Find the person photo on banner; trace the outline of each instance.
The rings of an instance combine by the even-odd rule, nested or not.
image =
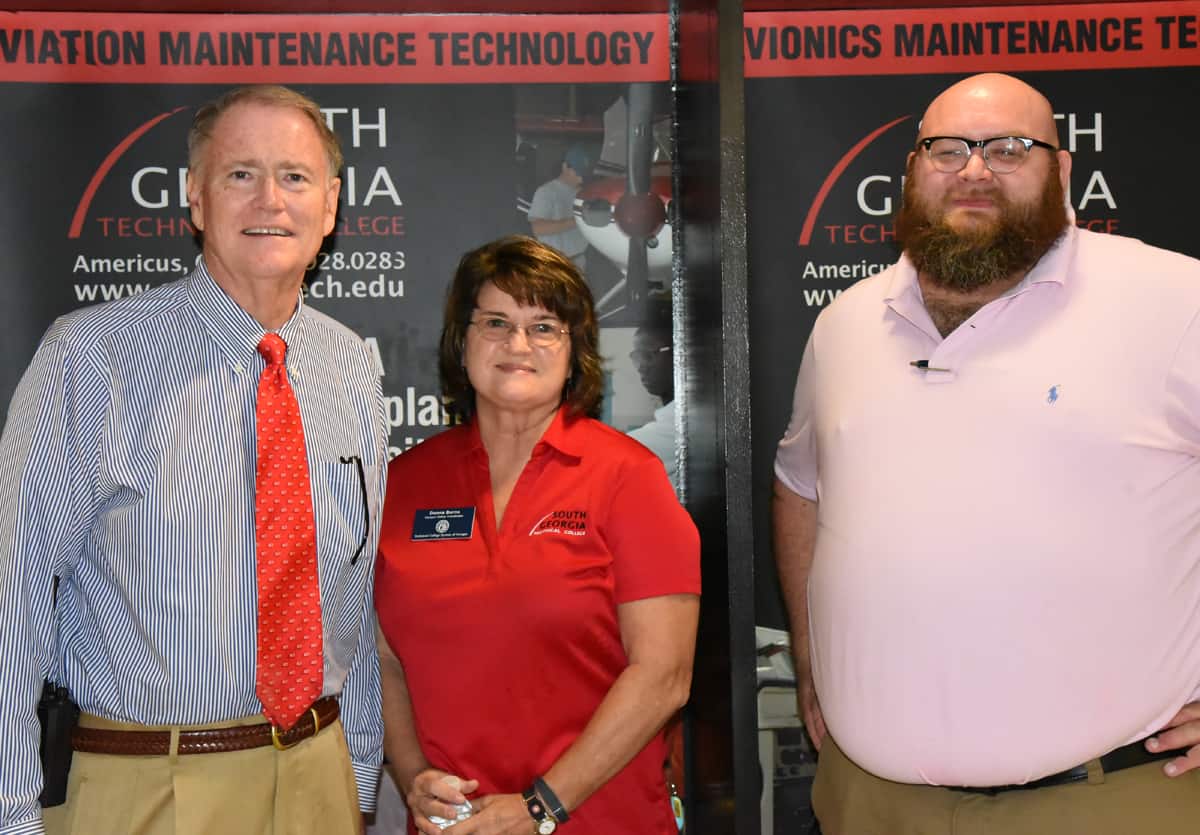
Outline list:
[[[659,460],[646,447],[598,421],[603,379],[593,298],[577,266],[562,253],[527,236],[511,236],[484,245],[463,256],[448,292],[439,360],[443,391],[452,409],[467,421],[405,452],[391,463],[376,583],[387,756],[411,811],[410,831],[435,835],[448,820],[459,835],[566,831],[586,835],[635,832],[671,835],[678,831],[664,775],[663,725],[685,702],[689,692],[699,604],[699,540],[695,525],[677,500]]]
[[[387,458],[379,368],[361,337],[305,304],[300,290],[307,266],[334,225],[340,190],[341,149],[315,101],[282,86],[236,88],[197,110],[188,137],[187,193],[193,225],[202,237],[202,256],[191,275],[135,296],[64,315],[51,325],[16,391],[0,445],[0,745],[0,832],[62,835],[203,835],[270,831],[317,835],[359,832],[375,803],[383,734],[371,591]],[[43,796],[36,709],[44,678],[69,692],[81,711],[73,734],[47,721],[47,742],[71,757],[64,804]]]
[[[649,422],[629,430],[628,434],[651,450],[662,462],[672,486],[678,489],[678,466],[676,458],[676,443],[672,315],[670,294],[652,293],[646,297],[639,324],[634,332],[632,349],[629,354],[645,390],[660,401]]]
[[[790,422],[775,458],[774,544],[792,632],[801,716],[820,754],[811,798],[824,835],[953,835],[1119,835],[1195,832],[1200,815],[1200,266],[1198,260],[1129,238],[1078,229],[1068,202],[1072,156],[1059,145],[1054,109],[1044,95],[1013,76],[990,73],[959,80],[929,103],[909,156],[896,236],[904,247],[898,263],[844,291],[820,313],[801,361]]]
[[[581,272],[585,271],[587,242],[576,224],[574,201],[577,193],[591,172],[592,158],[583,146],[577,144],[569,147],[563,157],[556,176],[539,186],[535,191],[529,205],[528,218],[533,233],[538,239],[572,259]]]

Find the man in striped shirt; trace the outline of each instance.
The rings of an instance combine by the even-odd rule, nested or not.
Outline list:
[[[383,738],[370,595],[387,458],[378,365],[356,334],[302,303],[304,272],[335,223],[341,151],[315,103],[283,87],[253,87],[234,90],[198,111],[189,136],[188,193],[193,223],[203,236],[203,258],[191,276],[141,295],[63,316],[50,328],[14,395],[0,448],[0,718],[0,833],[354,833],[374,804]],[[257,346],[267,332],[285,342],[287,377],[299,405],[311,490],[319,590],[322,667],[320,697],[290,730],[267,724],[256,691],[257,601],[255,499],[257,390],[265,362]],[[68,687],[82,710],[66,804],[41,811],[36,704],[44,677]]]

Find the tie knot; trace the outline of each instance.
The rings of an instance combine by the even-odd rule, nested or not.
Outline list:
[[[267,361],[269,365],[281,365],[284,361],[287,350],[287,346],[285,342],[278,334],[272,333],[267,333],[260,341],[258,345],[258,350],[264,357]]]

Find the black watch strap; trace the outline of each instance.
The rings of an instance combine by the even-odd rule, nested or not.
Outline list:
[[[543,799],[551,815],[560,823],[565,822],[569,820],[569,816],[561,802],[542,777],[538,777],[534,780],[533,789],[536,794]]]

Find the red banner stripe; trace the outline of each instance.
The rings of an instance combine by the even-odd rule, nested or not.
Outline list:
[[[669,80],[669,31],[665,14],[588,15],[235,15],[14,13],[0,16],[0,82],[207,84],[269,83],[370,84],[545,83],[652,82]]]
[[[747,13],[744,19],[745,75],[752,78],[781,77],[1002,72],[1189,66],[1200,64],[1200,1],[852,11]]]

